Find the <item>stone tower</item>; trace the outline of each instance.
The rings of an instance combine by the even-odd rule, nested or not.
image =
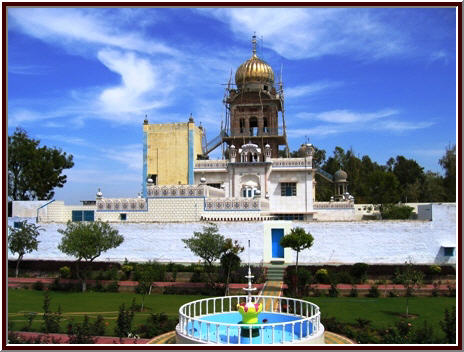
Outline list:
[[[230,89],[226,98],[226,103],[230,112],[230,125],[227,132],[222,139],[229,145],[240,146],[250,142],[257,145],[264,151],[266,144],[271,147],[272,158],[277,158],[279,146],[287,144],[283,111],[283,91],[280,85],[279,93],[274,86],[274,73],[271,66],[257,56],[256,51],[256,36],[252,38],[252,56],[237,68],[235,76],[236,89]]]

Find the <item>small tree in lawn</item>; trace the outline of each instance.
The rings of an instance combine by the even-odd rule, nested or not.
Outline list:
[[[142,313],[144,305],[144,300],[145,296],[149,294],[151,289],[151,287],[155,277],[155,274],[153,269],[151,265],[144,265],[140,272],[140,275],[138,281],[138,285],[136,289],[136,293],[140,294],[142,297],[142,301],[140,310]]]
[[[30,253],[38,249],[38,244],[41,242],[36,239],[39,235],[39,230],[45,230],[38,225],[31,223],[27,223],[27,221],[22,221],[17,229],[16,228],[9,226],[8,243],[9,249],[13,254],[17,253],[18,255],[16,266],[15,276],[18,277],[19,271],[19,266],[25,254]]]
[[[225,292],[226,297],[229,293],[229,287],[230,275],[233,270],[237,270],[240,266],[241,260],[238,254],[244,251],[244,247],[240,246],[237,240],[233,241],[229,238],[225,239],[225,243],[222,256],[220,258],[221,265],[225,273],[226,273]]]
[[[406,319],[409,315],[409,297],[413,295],[414,291],[419,288],[422,283],[424,277],[424,273],[422,271],[414,270],[412,260],[410,259],[405,262],[405,267],[403,271],[398,275],[398,280],[406,289]]]
[[[124,240],[123,236],[118,234],[118,230],[114,229],[107,223],[99,221],[93,222],[72,222],[68,221],[66,229],[57,229],[63,236],[61,242],[58,246],[59,250],[68,255],[77,257],[76,264],[77,269],[76,273],[82,284],[82,291],[86,292],[87,267],[80,269],[80,264],[83,260],[86,265],[96,259],[104,252],[110,249],[118,247]]]
[[[224,251],[225,245],[225,237],[218,233],[218,227],[214,224],[211,223],[203,227],[203,232],[194,232],[193,237],[181,240],[186,244],[186,248],[188,248],[196,255],[203,259],[210,285],[214,285],[213,270],[213,263],[220,258]]]
[[[280,245],[285,248],[290,248],[296,252],[296,263],[295,272],[297,283],[298,283],[298,265],[299,254],[302,250],[310,248],[313,244],[314,238],[309,232],[307,233],[304,229],[300,227],[296,227],[291,230],[289,234],[285,235],[281,238]],[[298,285],[296,283],[296,294],[298,297]]]

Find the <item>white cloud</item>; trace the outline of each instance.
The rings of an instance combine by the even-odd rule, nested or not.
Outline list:
[[[147,53],[157,53],[173,55],[178,52],[162,43],[141,37],[140,34],[129,31],[120,31],[116,21],[121,22],[120,17],[116,18],[109,16],[104,16],[103,12],[89,11],[88,9],[56,8],[11,8],[8,12],[9,18],[11,18],[16,26],[31,36],[53,43],[60,41],[60,45],[66,45],[72,48],[74,47],[73,42],[77,41],[106,46],[112,46],[128,50],[134,50]],[[77,47],[73,50],[79,50]],[[98,13],[102,13],[99,17]]]
[[[134,145],[119,146],[111,149],[105,148],[100,151],[108,158],[116,161],[126,166],[129,170],[138,171],[141,175],[142,169],[142,148],[141,144],[132,144]]]
[[[309,8],[222,8],[220,9],[201,9],[200,11],[228,24],[237,36],[247,41],[254,31],[263,36],[265,45],[269,47],[286,58],[295,59],[318,57],[323,55],[340,54],[344,55],[349,54],[362,59],[376,59],[405,53],[409,51],[407,34],[390,26],[385,25],[368,9],[349,9],[335,8],[329,9]]]
[[[387,121],[383,121],[376,125],[374,129],[381,130],[387,130],[399,132],[403,132],[409,130],[414,130],[426,128],[431,127],[435,123],[431,121],[415,122],[409,122],[393,120],[389,120]]]
[[[398,133],[414,130],[422,129],[430,127],[435,123],[431,121],[413,122],[398,121],[389,117],[399,114],[397,110],[390,109],[386,109],[371,113],[367,113],[355,112],[347,110],[335,110],[318,113],[298,113],[297,117],[311,121],[313,120],[326,122],[330,124],[318,125],[310,128],[294,129],[287,130],[289,137],[299,137],[309,135],[325,136],[345,133],[349,132],[372,131],[380,131]]]
[[[109,69],[121,76],[121,84],[115,87],[104,89],[99,95],[97,102],[103,113],[119,114],[119,120],[124,119],[131,119],[130,113],[142,113],[152,109],[159,108],[166,105],[166,101],[173,87],[169,82],[169,77],[163,77],[159,71],[161,67],[155,67],[148,59],[142,58],[132,52],[127,53],[123,53],[113,50],[101,50],[98,54],[99,60]],[[107,115],[110,119],[114,117]]]
[[[337,87],[343,84],[340,82],[320,81],[322,82],[316,82],[306,85],[297,86],[291,87],[286,88],[284,93],[286,98],[297,98],[305,96],[310,96],[325,90],[336,87]]]
[[[8,73],[16,74],[21,75],[43,75],[48,73],[51,71],[51,67],[38,65],[20,65],[8,64]]]
[[[378,119],[387,117],[398,114],[398,110],[388,109],[370,113],[365,113],[355,112],[347,110],[335,110],[318,113],[300,113],[296,114],[296,117],[307,120],[318,120],[326,122],[343,124],[352,123],[365,122]]]
[[[87,146],[89,145],[87,141],[85,139],[77,137],[66,135],[60,135],[54,134],[56,135],[37,135],[37,139],[38,137],[43,143],[43,140],[48,140],[61,142],[66,144],[70,144],[82,146]]]

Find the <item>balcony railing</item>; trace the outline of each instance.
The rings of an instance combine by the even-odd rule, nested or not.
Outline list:
[[[281,136],[285,133],[282,127],[276,128],[263,128],[259,129],[258,127],[254,127],[252,128],[234,128],[229,130],[228,132],[228,136],[236,137],[237,136],[243,136],[247,137],[248,136],[252,137],[259,136]]]

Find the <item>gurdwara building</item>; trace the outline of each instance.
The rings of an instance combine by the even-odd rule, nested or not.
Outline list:
[[[106,198],[99,189],[94,201],[87,201],[78,206],[66,205],[61,201],[53,201],[38,209],[38,220],[42,222],[91,221],[96,219],[113,222],[186,222],[208,220],[224,221],[289,220],[309,221],[314,220],[354,220],[354,199],[347,192],[347,173],[341,170],[331,176],[313,165],[314,147],[310,144],[303,144],[299,151],[300,158],[289,158],[285,123],[284,92],[281,81],[276,84],[274,71],[270,65],[256,55],[256,37],[252,39],[252,56],[238,67],[235,74],[235,86],[229,83],[224,101],[226,108],[225,120],[217,137],[208,142],[203,127],[196,125],[192,116],[184,123],[150,124],[146,117],[143,124],[143,159],[142,192],[135,198]],[[334,196],[332,202],[315,202],[316,185],[315,178],[316,172],[334,184]],[[223,150],[222,159],[212,160],[208,155],[219,146]]]

